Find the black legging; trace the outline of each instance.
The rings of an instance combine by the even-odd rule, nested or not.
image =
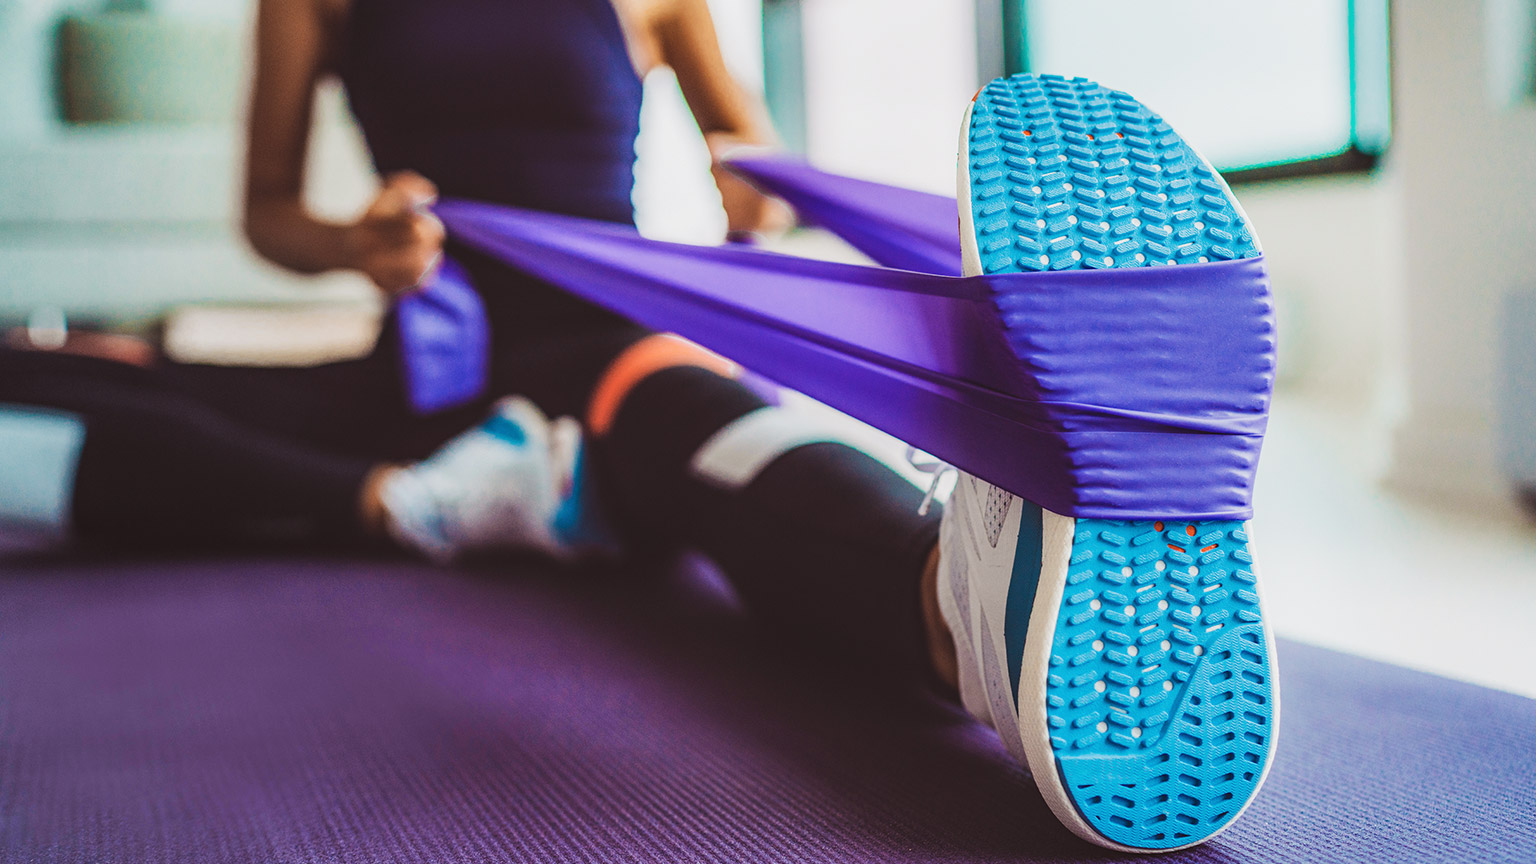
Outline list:
[[[460,248],[454,250],[486,300],[492,328],[491,382],[483,398],[424,418],[408,408],[392,320],[368,357],[310,368],[252,369],[165,363],[149,371],[88,358],[0,350],[0,402],[50,407],[79,414],[87,425],[72,499],[74,528],[83,539],[111,541],[216,537],[302,524],[333,538],[355,537],[357,501],[364,476],[378,462],[418,460],[483,417],[496,396],[525,394],[550,415],[584,416],[592,391],[617,355],[650,333],[625,320]],[[746,386],[701,368],[682,366],[653,373],[632,388],[604,435],[589,442],[605,504],[622,533],[635,542],[697,549],[715,560],[755,615],[811,630],[896,669],[923,666],[917,578],[937,535],[937,511],[917,516],[921,493],[877,460],[841,443],[818,443],[795,448],[775,459],[743,488],[730,491],[700,480],[689,468],[695,453],[718,429],[766,403]]]

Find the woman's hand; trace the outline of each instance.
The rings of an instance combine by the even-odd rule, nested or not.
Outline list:
[[[738,137],[716,133],[705,137],[713,158],[712,173],[720,193],[727,218],[728,239],[753,238],[773,238],[794,226],[794,212],[781,200],[765,195],[726,167],[724,160],[731,151],[752,146]]]
[[[419,286],[429,279],[441,259],[445,237],[443,225],[427,208],[436,201],[437,189],[431,182],[413,172],[402,172],[388,176],[380,192],[358,220],[344,230],[343,241],[350,266],[368,276],[386,295],[391,297]]]
[[[727,239],[772,239],[782,234],[794,225],[794,214],[782,200],[764,195],[750,184],[722,165],[713,167],[715,181],[719,189],[727,219]]]
[[[679,85],[704,137],[714,161],[712,171],[726,211],[729,236],[733,239],[778,234],[793,225],[793,214],[783,202],[767,197],[726,169],[721,160],[729,151],[745,146],[771,146],[775,140],[764,106],[733,79],[725,65],[711,19],[707,0],[658,0],[647,24],[660,51],[660,60],[674,70]]]

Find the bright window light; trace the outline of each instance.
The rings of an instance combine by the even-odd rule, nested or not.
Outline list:
[[[1165,117],[1219,169],[1230,172],[1361,156],[1367,163],[1385,148],[1388,124],[1387,22],[1385,0],[1288,0],[1284,3],[1235,2],[1231,0],[1021,0],[1023,42],[1016,47],[1018,64],[1029,71],[1087,77],[1129,93]]]

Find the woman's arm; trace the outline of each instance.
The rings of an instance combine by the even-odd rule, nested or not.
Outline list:
[[[721,165],[720,158],[730,150],[742,146],[770,146],[777,143],[763,108],[732,78],[725,65],[706,0],[669,0],[657,14],[652,25],[663,62],[674,70],[682,91],[715,160],[712,170],[726,209],[730,232],[759,232],[781,230],[793,221],[785,205],[761,194]]]
[[[419,175],[403,174],[388,177],[380,194],[354,224],[340,224],[317,219],[303,203],[304,172],[316,85],[324,72],[334,32],[322,0],[260,0],[257,21],[255,80],[249,115],[244,232],[257,252],[274,263],[302,273],[318,273],[342,268],[363,271],[383,290],[392,294],[416,285],[431,268],[442,248],[443,227],[423,209],[435,197],[435,187]]]

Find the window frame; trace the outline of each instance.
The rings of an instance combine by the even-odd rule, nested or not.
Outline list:
[[[1392,129],[1392,75],[1389,45],[1391,25],[1390,0],[1346,0],[1346,13],[1349,17],[1350,117],[1349,144],[1337,152],[1303,156],[1290,160],[1218,169],[1228,183],[1237,184],[1306,177],[1371,173],[1380,166],[1390,146]],[[983,82],[1005,75],[1029,71],[1026,0],[976,0],[978,73]]]

